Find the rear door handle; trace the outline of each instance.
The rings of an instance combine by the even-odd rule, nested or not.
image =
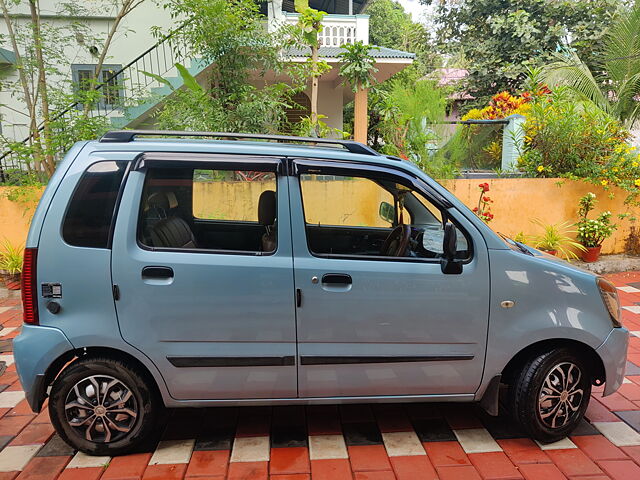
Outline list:
[[[147,266],[142,269],[142,279],[150,279],[161,280],[172,279],[174,276],[174,272],[172,268],[164,266]]]
[[[328,286],[352,285],[352,278],[350,275],[341,273],[328,273],[323,275],[322,279],[322,283]]]

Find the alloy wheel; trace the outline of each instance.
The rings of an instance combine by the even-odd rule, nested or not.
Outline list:
[[[66,418],[69,425],[78,431],[79,435],[89,441],[100,443],[115,442],[126,436],[133,428],[138,417],[138,407],[137,402],[130,388],[121,381],[108,375],[94,375],[85,378],[76,383],[67,395],[65,405]]]
[[[570,362],[562,362],[553,367],[546,376],[541,388],[538,403],[538,414],[542,422],[548,427],[554,429],[561,428],[568,424],[579,410],[583,402],[584,392],[581,387],[582,373],[578,366]]]

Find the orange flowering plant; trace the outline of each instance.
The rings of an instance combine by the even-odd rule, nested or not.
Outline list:
[[[494,201],[485,193],[489,191],[489,184],[485,182],[478,185],[480,190],[480,194],[478,202],[478,206],[473,209],[473,212],[481,219],[486,223],[489,223],[494,217],[490,210],[491,210],[490,204]]]
[[[584,180],[601,186],[607,189],[611,186],[617,186],[631,192],[631,198],[639,194],[640,180],[640,156],[634,147],[628,144],[631,134],[619,122],[589,103],[579,103],[569,91],[560,87],[555,90],[538,97],[531,102],[525,125],[524,147],[520,153],[519,168],[532,177],[560,177]]]

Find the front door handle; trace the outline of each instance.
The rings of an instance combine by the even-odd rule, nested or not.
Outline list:
[[[328,273],[323,275],[322,280],[322,284],[329,286],[333,286],[350,285],[352,284],[352,278],[350,275],[341,273]]]
[[[166,280],[174,278],[174,272],[172,268],[164,266],[147,266],[142,269],[142,276],[143,280]]]

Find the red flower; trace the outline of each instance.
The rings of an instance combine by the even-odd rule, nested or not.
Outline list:
[[[487,183],[482,183],[477,186],[483,190],[481,191],[485,192],[489,191],[489,184]]]
[[[483,197],[483,201],[485,202],[489,202],[491,201],[490,197],[485,197],[487,196]]]
[[[473,212],[478,212],[478,208],[476,206],[474,209],[473,207]]]

